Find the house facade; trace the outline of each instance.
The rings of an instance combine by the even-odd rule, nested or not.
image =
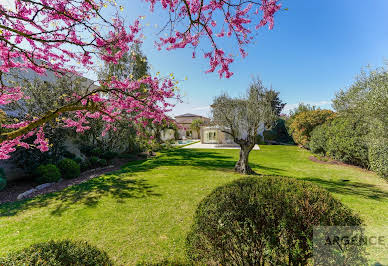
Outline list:
[[[235,146],[237,145],[229,134],[222,132],[221,128],[218,126],[202,126],[200,135],[201,143],[206,144],[216,144],[228,146]],[[258,135],[263,135],[264,129],[264,124],[262,124],[258,129]]]
[[[175,119],[176,123],[178,126],[178,130],[179,138],[182,139],[200,139],[201,135],[199,130],[199,132],[191,129],[191,125],[194,120],[201,120],[203,123],[205,125],[210,123],[210,119],[209,118],[198,115],[187,113],[185,114],[176,116]]]

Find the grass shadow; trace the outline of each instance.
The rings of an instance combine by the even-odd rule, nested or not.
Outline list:
[[[131,173],[145,172],[163,166],[192,166],[204,169],[213,170],[233,171],[236,160],[233,156],[221,154],[211,150],[205,151],[200,151],[188,149],[174,149],[160,154],[160,156],[146,160],[141,160],[129,162],[121,169],[111,173],[95,178],[83,183],[69,187],[62,191],[50,193],[33,198],[10,203],[5,203],[0,205],[0,216],[12,216],[26,209],[37,207],[44,207],[50,205],[55,206],[51,213],[53,215],[60,215],[76,203],[92,207],[97,205],[101,197],[108,195],[117,199],[118,202],[122,202],[127,198],[140,198],[150,196],[160,196],[160,194],[153,192],[154,186],[148,184],[145,179],[130,179]],[[251,167],[275,171],[281,169],[266,167],[251,163]]]
[[[345,195],[352,195],[375,200],[383,200],[388,199],[388,192],[381,189],[374,185],[358,182],[352,182],[346,179],[340,180],[327,180],[319,178],[311,177],[306,178],[300,178],[303,180],[309,181],[318,184],[326,189],[330,192]]]
[[[104,196],[109,196],[117,200],[119,203],[128,198],[140,198],[152,196],[160,196],[160,194],[154,192],[153,190],[155,186],[148,184],[146,180],[142,179],[124,179],[115,173],[110,174],[94,178],[83,183],[69,187],[62,191],[50,193],[33,198],[10,203],[5,203],[0,205],[0,216],[12,216],[26,209],[37,207],[44,207],[50,205],[54,207],[50,214],[59,216],[64,212],[69,209],[72,205],[76,203],[91,207],[95,207],[98,203],[99,199]]]
[[[126,173],[131,172],[139,172],[148,171],[154,168],[165,166],[189,166],[196,167],[208,170],[222,170],[233,171],[235,165],[237,161],[237,156],[236,158],[210,150],[181,149],[176,149],[171,151],[162,153],[161,156],[150,159],[146,161],[137,161],[131,162],[124,166],[121,171]],[[277,168],[267,167],[251,162],[249,164],[252,168],[275,171],[284,170]]]
[[[101,197],[108,196],[115,198],[119,202],[124,202],[124,199],[131,198],[140,198],[161,195],[153,191],[156,186],[148,184],[147,180],[137,177],[132,179],[130,175],[149,171],[156,168],[168,166],[191,166],[199,169],[228,171],[232,172],[237,159],[238,154],[222,153],[212,150],[176,149],[161,153],[160,156],[146,160],[136,161],[130,162],[117,171],[98,177],[92,179],[84,183],[72,186],[64,190],[35,197],[36,198],[9,203],[0,204],[0,216],[12,216],[24,210],[35,207],[44,207],[52,204],[55,208],[51,212],[52,215],[60,215],[71,207],[74,203],[83,204],[86,206],[93,207],[97,205]],[[322,179],[313,177],[300,178],[300,179],[313,182],[322,186],[331,192],[340,194],[361,196],[369,199],[380,200],[388,198],[388,192],[382,190],[374,185],[344,180],[335,181]],[[273,172],[275,176],[278,171],[286,172],[286,169],[268,167],[250,162],[250,166],[260,174],[260,170],[265,170]]]

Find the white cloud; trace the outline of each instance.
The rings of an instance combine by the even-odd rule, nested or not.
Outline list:
[[[204,111],[202,110],[209,111],[210,110],[210,106],[201,106],[199,107],[195,107],[191,110],[198,111]]]
[[[322,107],[331,109],[330,105],[331,103],[331,101],[327,101],[323,100],[324,101],[312,102],[303,102],[304,104],[308,104],[312,106],[321,107],[322,109]],[[292,104],[286,104],[286,105],[282,112],[288,114],[289,112],[290,111],[299,106],[300,103],[294,103]]]

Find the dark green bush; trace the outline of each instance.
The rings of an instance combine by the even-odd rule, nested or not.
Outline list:
[[[75,159],[74,157],[74,161],[79,164],[81,164],[82,160],[83,161],[80,157],[76,157]]]
[[[98,161],[98,165],[101,167],[107,166],[108,165],[107,160],[103,159],[99,159]]]
[[[6,176],[4,171],[3,168],[0,168],[0,191],[4,189],[6,187],[7,183]]]
[[[264,140],[265,141],[274,141],[280,143],[294,143],[292,138],[288,133],[285,123],[285,119],[278,119],[274,124],[270,130],[266,130],[263,132]]]
[[[101,160],[97,157],[95,156],[91,156],[93,157],[89,158],[89,163],[91,168],[95,168],[100,166],[99,164],[99,160]]]
[[[82,154],[86,155],[87,157],[92,156],[92,152],[94,148],[93,146],[82,144],[84,143],[81,143],[79,148]]]
[[[71,159],[65,158],[59,162],[57,166],[59,168],[63,178],[66,179],[70,179],[78,177],[80,174],[80,167],[75,161]]]
[[[95,148],[91,151],[91,155],[94,156],[98,157],[102,155],[104,152],[101,148]]]
[[[101,156],[101,158],[107,160],[107,161],[111,160],[119,155],[118,154],[118,153],[110,151],[108,151],[104,152]]]
[[[0,258],[0,265],[8,266],[21,265],[56,265],[60,266],[75,265],[88,265],[92,266],[97,265],[113,265],[113,263],[105,252],[100,250],[86,242],[64,240],[62,241],[52,241],[35,244],[18,252],[11,253],[6,258]]]
[[[369,152],[368,156],[371,169],[377,173],[384,178],[388,178],[388,144],[386,139],[382,138],[381,139],[377,138],[370,141],[368,147],[368,152]]]
[[[311,262],[313,227],[318,225],[325,226],[361,226],[361,219],[339,201],[335,199],[325,190],[309,182],[283,177],[274,177],[264,176],[256,178],[243,178],[217,188],[200,203],[196,211],[192,228],[187,237],[187,250],[188,256],[194,263],[221,265],[305,265]],[[359,249],[356,253],[352,253],[353,259],[362,259],[362,253]]]
[[[256,144],[262,145],[263,143],[264,145],[264,141],[263,136],[259,135],[257,135],[256,138]]]
[[[311,135],[311,140],[309,144],[310,149],[315,153],[327,155],[337,160],[347,163],[367,168],[369,166],[367,142],[366,141],[367,130],[361,121],[358,121],[350,117],[337,117],[335,119],[315,128]]]
[[[73,153],[66,150],[63,152],[63,157],[72,159],[76,158],[76,155]]]
[[[329,137],[327,143],[327,154],[331,157],[337,160],[347,163],[367,168],[369,164],[368,161],[368,151],[367,144],[365,138],[367,130],[361,121],[355,120],[349,117],[341,117],[334,119],[330,125],[328,133]]]
[[[37,182],[42,183],[46,183],[57,182],[61,178],[61,174],[60,171],[57,166],[56,166],[52,164],[49,164],[45,165],[40,165],[35,171],[36,178]]]
[[[82,173],[83,172],[91,168],[91,166],[89,160],[85,159],[87,160],[81,161],[80,165],[80,169]]]
[[[313,153],[326,155],[327,151],[327,143],[329,136],[329,130],[331,121],[327,121],[327,122],[323,124],[318,126],[312,131],[311,135],[311,139],[309,143],[309,147],[310,149]]]

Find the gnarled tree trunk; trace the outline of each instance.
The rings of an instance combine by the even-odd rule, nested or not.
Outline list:
[[[240,154],[239,161],[236,163],[235,167],[235,171],[240,173],[249,175],[256,174],[250,167],[248,163],[249,154],[252,149],[253,149],[254,145],[245,143],[240,143]]]

